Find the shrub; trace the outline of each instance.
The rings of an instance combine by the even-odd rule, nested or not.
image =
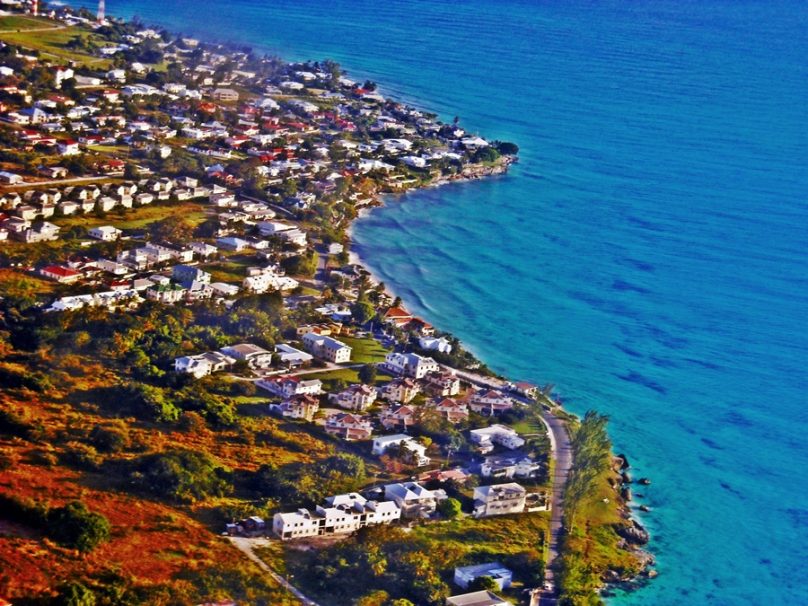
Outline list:
[[[63,507],[51,510],[47,516],[49,534],[57,541],[65,546],[77,549],[83,552],[89,552],[101,543],[109,539],[110,533],[110,525],[107,519],[102,515],[89,511],[82,502],[73,502]]]
[[[129,438],[128,433],[125,428],[120,428],[95,426],[90,434],[90,439],[95,448],[108,453],[119,452],[125,449],[129,443]]]
[[[461,502],[458,500],[451,497],[440,502],[438,506],[438,510],[442,516],[448,519],[453,519],[460,515],[461,511]]]
[[[140,459],[131,477],[135,484],[157,496],[180,502],[192,502],[212,496],[221,496],[228,493],[231,487],[227,479],[227,470],[220,466],[206,453],[182,450],[144,456]]]

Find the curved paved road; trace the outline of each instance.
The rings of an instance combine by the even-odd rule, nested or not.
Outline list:
[[[548,410],[543,410],[541,418],[547,428],[551,444],[552,455],[555,463],[552,485],[550,536],[545,567],[545,579],[555,588],[554,566],[559,555],[563,529],[564,488],[572,465],[573,455],[569,434],[565,421]],[[506,383],[498,379],[445,367],[445,369],[456,372],[459,378],[482,387],[506,391]],[[555,589],[539,593],[541,604],[555,604]],[[509,396],[528,404],[527,399],[516,396],[512,392],[507,392]]]

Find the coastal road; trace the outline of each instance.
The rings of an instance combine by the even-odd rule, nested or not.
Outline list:
[[[229,537],[230,542],[268,574],[284,588],[297,598],[304,606],[320,606],[318,603],[308,598],[299,590],[288,582],[285,578],[274,571],[254,552],[253,548],[257,546],[264,546],[269,544],[269,539],[256,539],[241,537]]]
[[[569,434],[565,420],[553,414],[551,410],[542,408],[541,418],[547,428],[551,446],[552,457],[555,462],[552,486],[550,534],[545,567],[545,579],[555,588],[554,569],[560,552],[563,530],[564,489],[573,463],[573,453]],[[482,387],[507,391],[507,384],[501,380],[445,367],[445,369],[456,372],[457,376],[463,380]],[[555,604],[555,590],[541,592],[540,604]],[[530,401],[507,392],[509,396],[526,404]]]

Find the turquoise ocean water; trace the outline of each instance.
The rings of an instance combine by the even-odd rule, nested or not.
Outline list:
[[[610,600],[619,605],[728,604],[808,605],[808,379],[808,4],[798,1],[651,1],[389,0],[171,2],[164,0],[111,0],[107,10],[186,31],[268,48],[290,59],[335,57],[355,76],[378,79],[384,91],[461,121],[470,131],[519,143],[522,161],[506,177],[443,187],[395,199],[356,224],[356,248],[374,271],[417,313],[454,333],[496,370],[537,383],[553,382],[571,411],[594,408],[610,414],[613,442],[654,485],[643,491],[661,576],[645,589]]]

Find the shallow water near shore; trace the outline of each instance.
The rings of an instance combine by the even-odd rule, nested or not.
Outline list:
[[[801,2],[625,2],[480,0],[452,3],[429,0],[374,2],[369,0],[185,2],[131,0],[108,3],[108,10],[192,33],[260,45],[291,59],[334,57],[357,77],[381,81],[383,90],[433,110],[487,137],[514,141],[521,146],[520,162],[507,176],[445,186],[391,199],[355,225],[356,252],[413,311],[456,334],[493,368],[516,378],[554,384],[572,412],[595,408],[610,414],[613,440],[635,465],[634,478],[650,475],[652,486],[634,488],[653,511],[642,518],[652,532],[660,577],[643,589],[609,599],[611,604],[805,604],[808,573],[807,405],[808,226],[808,5]]]

